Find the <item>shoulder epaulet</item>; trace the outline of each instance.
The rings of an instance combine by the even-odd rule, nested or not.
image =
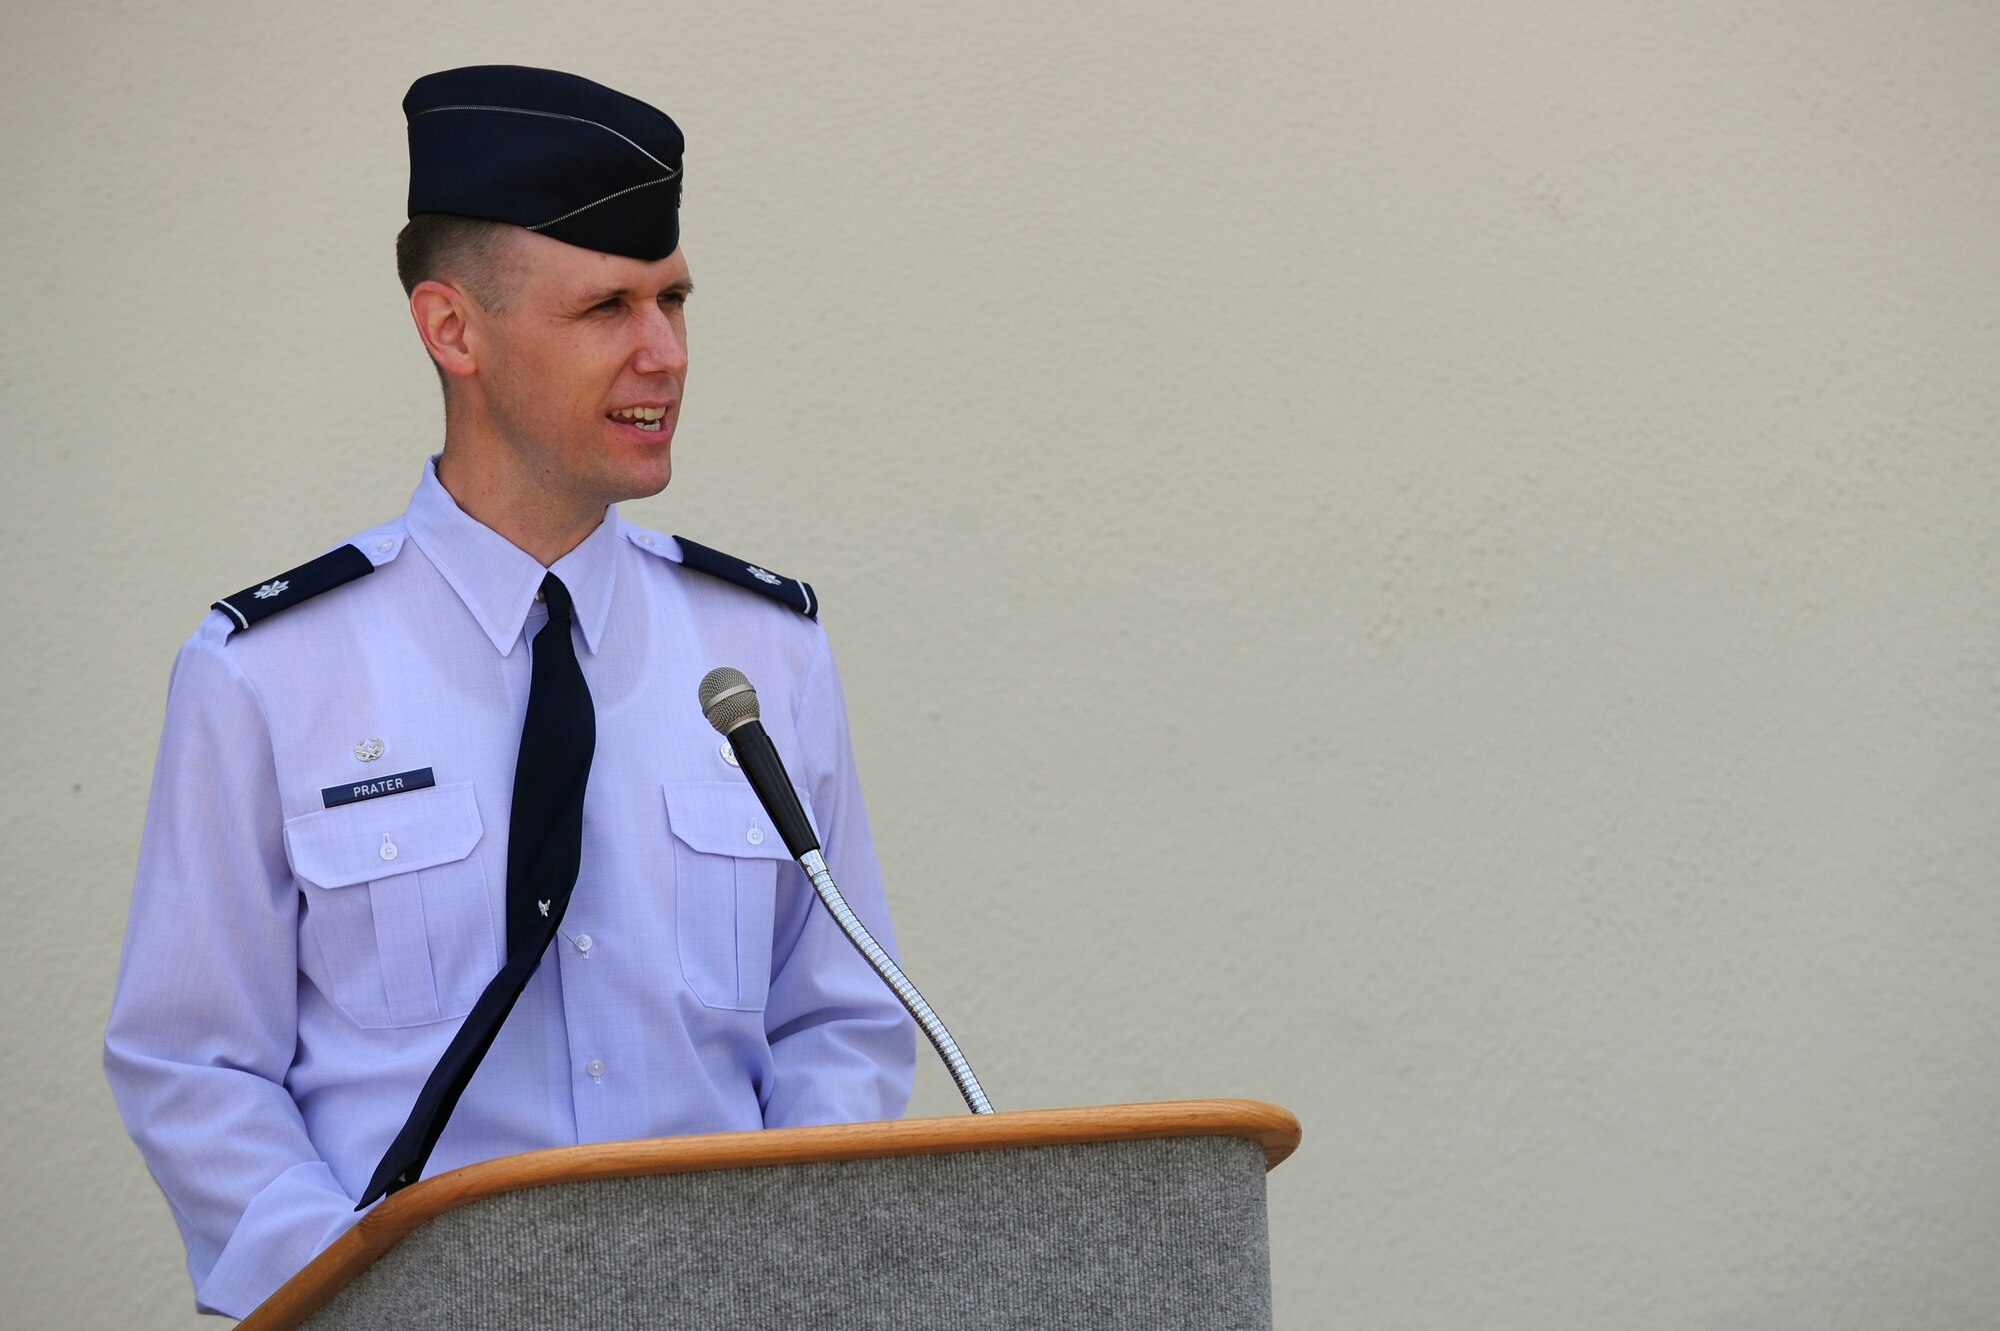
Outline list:
[[[697,543],[683,536],[675,536],[681,551],[683,565],[769,597],[810,618],[816,618],[819,604],[811,586],[804,581],[779,575],[756,565]]]
[[[212,608],[220,610],[233,620],[235,630],[247,629],[264,619],[374,571],[375,565],[356,545],[344,545],[262,583],[213,603]]]

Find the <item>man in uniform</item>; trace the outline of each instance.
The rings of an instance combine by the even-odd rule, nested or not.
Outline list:
[[[351,1224],[359,1204],[423,1175],[511,1152],[602,1140],[897,1117],[909,1094],[914,1042],[907,1017],[823,910],[696,700],[698,681],[717,664],[745,671],[844,894],[876,937],[891,946],[886,907],[851,755],[840,684],[810,586],[620,518],[612,504],[662,490],[686,376],[687,265],[678,243],[681,131],[655,108],[570,74],[484,66],[427,76],[408,95],[412,214],[397,251],[414,321],[445,385],[446,435],[403,514],[312,561],[218,601],[176,659],[105,1057],[119,1107],[182,1229],[200,1308],[242,1317]]]

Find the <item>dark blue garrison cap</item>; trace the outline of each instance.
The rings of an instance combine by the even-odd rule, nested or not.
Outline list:
[[[443,213],[513,224],[566,243],[651,262],[665,257],[677,247],[684,139],[673,119],[641,101],[575,75],[520,66],[474,66],[434,73],[417,80],[404,98],[411,166],[408,214]]]

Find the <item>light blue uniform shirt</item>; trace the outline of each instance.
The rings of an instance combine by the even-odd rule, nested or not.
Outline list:
[[[242,631],[212,611],[176,659],[105,1055],[118,1106],[184,1234],[199,1307],[242,1317],[354,1222],[353,1204],[461,1020],[501,963],[510,802],[544,568],[459,509],[428,467],[405,515],[353,539],[376,570]],[[552,568],[574,596],[577,653],[595,704],[597,739],[586,799],[580,876],[561,931],[456,1108],[425,1175],[505,1154],[573,1143],[897,1117],[906,1105],[915,1058],[912,1023],[822,908],[696,702],[699,679],[718,664],[745,671],[847,901],[881,942],[893,948],[884,894],[854,769],[839,678],[820,624],[774,601],[683,567],[675,540],[625,523],[615,513]],[[328,808],[321,792],[428,767],[436,784]]]

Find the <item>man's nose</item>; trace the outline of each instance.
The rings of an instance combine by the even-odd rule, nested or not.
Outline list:
[[[680,377],[686,370],[688,358],[684,334],[664,309],[654,305],[643,318],[641,329],[641,342],[634,359],[634,368],[641,373],[665,373]]]

